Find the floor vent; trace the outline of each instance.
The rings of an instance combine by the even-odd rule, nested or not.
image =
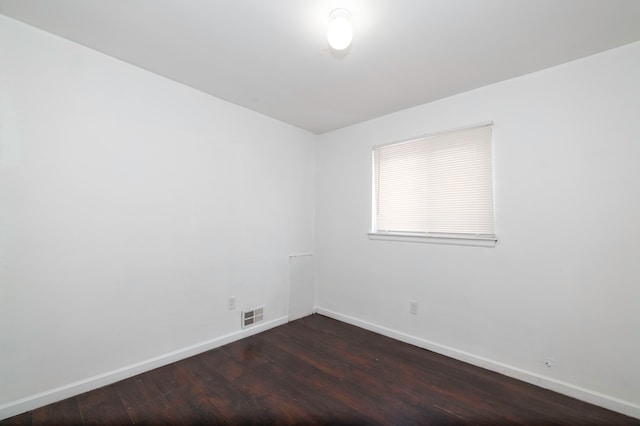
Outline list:
[[[264,308],[260,306],[259,308],[255,308],[251,310],[242,312],[242,328],[244,328],[252,326],[259,322],[263,321],[263,314]]]

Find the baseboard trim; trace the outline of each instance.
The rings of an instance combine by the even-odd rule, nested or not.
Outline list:
[[[476,355],[404,333],[366,321],[327,309],[318,306],[317,313],[400,341],[407,343],[477,366],[547,389],[602,407],[636,418],[640,419],[640,405],[595,391],[583,388],[566,382],[560,381],[490,359]]]
[[[8,418],[58,401],[114,383],[119,381],[172,363],[227,344],[259,333],[288,322],[287,315],[279,318],[265,322],[254,327],[237,331],[212,339],[195,344],[184,348],[137,363],[91,377],[39,393],[0,405],[0,420]]]

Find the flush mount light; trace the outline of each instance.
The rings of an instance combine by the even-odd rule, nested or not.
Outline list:
[[[350,21],[350,14],[348,10],[344,9],[335,9],[331,11],[327,34],[327,39],[330,46],[336,50],[342,50],[348,47],[351,43],[353,36],[353,30]]]

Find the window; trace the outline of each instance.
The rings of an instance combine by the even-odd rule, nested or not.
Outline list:
[[[495,245],[491,148],[492,126],[488,124],[429,136],[414,140],[377,147],[373,149],[373,223],[370,238],[491,246]]]

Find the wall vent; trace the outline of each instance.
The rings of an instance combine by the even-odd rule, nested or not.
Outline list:
[[[259,322],[263,321],[263,315],[264,307],[259,307],[248,311],[244,311],[241,313],[242,325],[243,329],[254,325]]]

